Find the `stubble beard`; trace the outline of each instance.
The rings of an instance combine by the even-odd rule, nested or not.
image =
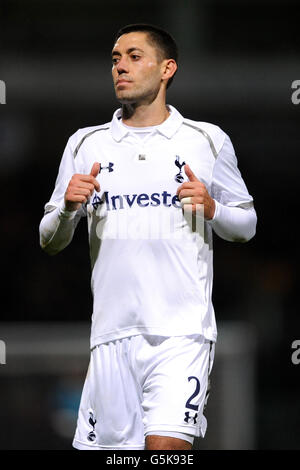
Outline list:
[[[158,89],[153,89],[153,88],[148,90],[146,89],[132,91],[126,90],[115,90],[117,100],[123,105],[134,105],[151,103],[156,97],[158,93]]]

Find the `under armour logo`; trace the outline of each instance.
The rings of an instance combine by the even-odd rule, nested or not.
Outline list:
[[[89,432],[87,438],[90,441],[94,441],[96,438],[95,429],[95,425],[97,421],[96,420],[93,415],[93,412],[90,411],[89,413],[90,417],[89,419],[89,423],[92,427],[93,428],[92,431]]]
[[[194,416],[190,416],[190,413],[189,412],[185,412],[185,417],[184,421],[187,423],[189,423],[190,419],[193,419],[195,425],[197,423],[197,419],[198,415],[196,412]]]
[[[109,172],[112,172],[113,170],[114,163],[110,162],[109,163],[107,166],[104,166],[100,165],[100,169],[99,173],[101,173],[102,170],[107,169],[108,169]]]
[[[182,168],[185,164],[185,162],[182,163],[182,165],[179,161],[180,156],[176,155],[175,165],[179,168],[179,174],[178,172],[175,176],[175,181],[179,183],[182,183],[184,179],[184,178],[181,173],[182,172]]]

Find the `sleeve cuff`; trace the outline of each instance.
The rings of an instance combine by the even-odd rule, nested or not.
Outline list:
[[[67,219],[71,220],[75,218],[77,211],[69,211],[65,209],[65,204],[63,203],[64,204],[60,207],[59,208],[59,217],[63,219]]]
[[[215,199],[214,198],[215,206],[215,210],[214,215],[212,219],[207,220],[207,222],[213,224],[215,220],[216,222],[218,219],[219,214],[220,210],[220,203]]]

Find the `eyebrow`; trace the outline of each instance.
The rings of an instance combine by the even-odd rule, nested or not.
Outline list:
[[[137,47],[133,47],[129,48],[126,52],[128,54],[129,54],[134,51],[137,51],[144,52],[143,50]],[[112,54],[112,56],[116,55],[121,56],[121,53],[119,51],[115,50],[115,52],[113,49]]]

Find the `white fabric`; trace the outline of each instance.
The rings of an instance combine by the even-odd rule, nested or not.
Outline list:
[[[46,250],[48,254],[55,255],[67,246],[71,242],[76,226],[80,219],[80,216],[76,218],[77,211],[70,212],[65,210],[64,208],[56,207],[55,209],[45,214],[40,224],[40,243],[42,248]]]
[[[248,209],[254,204],[238,169],[233,147],[228,137],[220,128],[211,124],[184,119],[176,109],[170,106],[171,116],[154,130],[149,139],[137,139],[134,133],[120,122],[121,110],[115,112],[111,123],[79,130],[69,140],[62,159],[54,191],[45,208],[46,212],[62,206],[67,185],[74,173],[89,174],[94,161],[101,162],[101,171],[98,177],[101,189],[91,197],[90,202],[77,211],[74,224],[64,223],[65,239],[70,242],[75,225],[81,216],[87,214],[92,268],[91,282],[94,301],[92,320],[91,347],[120,338],[140,334],[171,336],[197,334],[202,335],[208,340],[216,341],[217,333],[214,311],[211,299],[213,274],[212,228],[226,239],[247,241],[255,233],[256,213]],[[219,210],[213,221],[208,222],[199,217],[196,224],[183,211],[176,195],[177,188],[184,181],[188,181],[183,169],[183,162],[188,163],[194,173],[206,186],[210,193],[227,211]],[[45,219],[41,223],[41,238],[47,251],[55,253],[64,245],[59,234],[61,225],[57,226],[53,216],[52,224],[56,227],[54,237]],[[207,134],[213,143],[217,157],[215,159]],[[246,220],[240,226],[238,212]]]
[[[160,126],[137,127],[134,127],[126,125],[120,120],[120,125],[122,126],[133,135],[139,139],[148,139],[155,131],[156,133],[156,128]]]
[[[246,209],[239,207],[233,207],[221,205],[218,201],[215,201],[216,207],[213,219],[208,221],[213,228],[216,234],[225,240],[239,242],[245,242],[252,238],[255,234],[256,224],[256,213],[253,207]]]
[[[130,338],[125,338],[97,346],[91,352],[90,364],[82,395],[73,446],[78,449],[99,450],[143,449],[145,444],[144,436],[150,434],[159,435],[163,432],[172,437],[173,433],[186,434],[186,440],[190,440],[189,436],[199,436],[204,437],[206,429],[206,420],[202,414],[207,398],[208,378],[213,364],[214,344],[195,336],[164,338],[138,335]]]

